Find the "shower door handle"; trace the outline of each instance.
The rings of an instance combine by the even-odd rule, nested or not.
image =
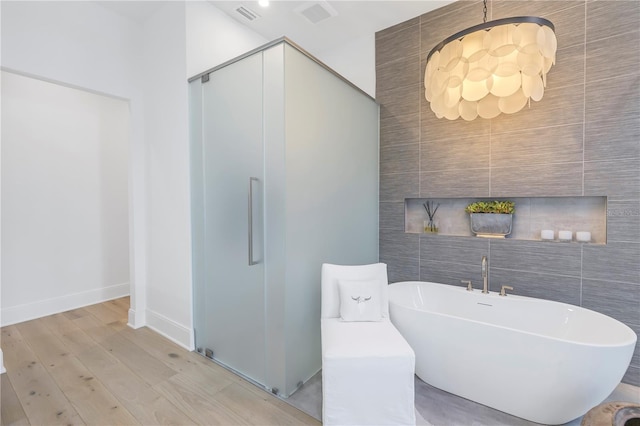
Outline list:
[[[259,179],[255,177],[250,177],[249,180],[248,210],[248,265],[251,266],[255,265],[259,263],[259,261],[254,260],[253,255],[253,182],[259,182]]]

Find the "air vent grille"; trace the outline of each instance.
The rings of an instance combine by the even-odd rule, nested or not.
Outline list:
[[[251,10],[243,6],[241,6],[234,10],[248,20],[252,21],[260,17],[261,16]]]
[[[300,14],[307,19],[310,23],[316,24],[327,19],[337,15],[337,11],[333,8],[325,1],[320,1],[322,2],[317,2],[309,6],[308,4],[304,4],[296,9],[296,12]]]

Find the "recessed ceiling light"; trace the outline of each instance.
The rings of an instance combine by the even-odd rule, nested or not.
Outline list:
[[[268,7],[269,5],[269,0],[259,0],[258,3],[261,7]]]

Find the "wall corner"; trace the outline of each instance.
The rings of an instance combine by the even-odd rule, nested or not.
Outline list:
[[[127,325],[133,329],[137,329],[142,327],[146,325],[146,318],[144,310],[142,311],[137,311],[134,309],[129,309],[128,314],[128,321]]]

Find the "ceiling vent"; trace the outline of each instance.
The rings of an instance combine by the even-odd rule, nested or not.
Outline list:
[[[325,1],[320,1],[322,2],[317,2],[309,4],[305,4],[295,9],[295,13],[296,12],[306,18],[310,23],[316,24],[322,21],[337,15],[337,11],[332,7]]]
[[[237,13],[241,15],[246,19],[249,21],[253,21],[261,16],[251,10],[243,6],[241,6],[235,9]]]

